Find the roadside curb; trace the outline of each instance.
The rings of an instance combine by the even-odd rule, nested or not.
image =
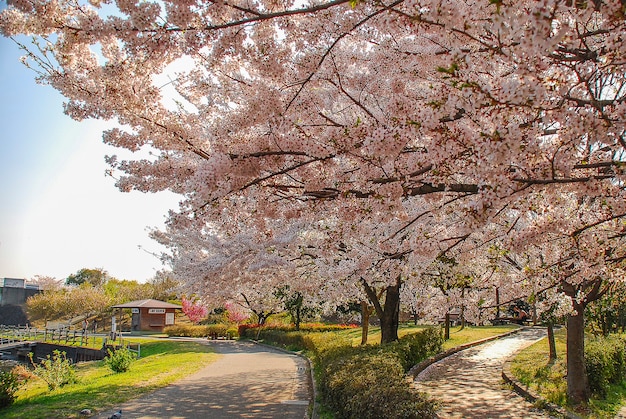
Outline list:
[[[555,404],[548,402],[537,394],[525,386],[519,381],[515,379],[511,369],[511,365],[514,358],[522,351],[538,341],[535,341],[518,349],[515,353],[508,358],[503,365],[502,370],[502,377],[506,384],[510,384],[515,392],[530,402],[540,407],[541,409],[550,411],[552,413],[568,419],[581,419],[583,418],[570,411]]]
[[[262,346],[269,348],[288,354],[297,356],[307,361],[309,376],[308,384],[311,392],[312,398],[309,405],[312,409],[309,409],[309,419],[317,419],[319,415],[318,413],[317,392],[317,384],[315,379],[313,365],[311,360],[300,352],[291,351],[280,347],[267,344],[257,341],[248,339],[248,341],[256,344]]]
[[[410,377],[414,380],[424,370],[431,365],[463,350],[495,340],[510,336],[528,328],[526,325],[519,328],[503,334],[493,336],[476,341],[464,344],[450,349],[435,355],[417,364],[410,369],[407,374]]]

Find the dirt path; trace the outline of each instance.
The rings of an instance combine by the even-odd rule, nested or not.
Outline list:
[[[441,419],[458,418],[468,419],[473,418],[487,419],[492,418],[514,418],[519,419],[550,418],[547,413],[539,411],[512,390],[506,388],[501,377],[501,372],[504,361],[518,350],[535,342],[545,336],[545,329],[527,329],[504,338],[462,351],[428,367],[416,377],[415,387],[427,393],[443,402],[438,414]]]
[[[310,397],[308,381],[307,362],[302,358],[248,342],[224,341],[213,341],[209,344],[214,347],[222,356],[217,360],[193,375],[164,388],[125,403],[95,417],[99,419],[106,419],[120,408],[123,412],[122,419],[186,419],[265,418],[301,419],[306,417]]]

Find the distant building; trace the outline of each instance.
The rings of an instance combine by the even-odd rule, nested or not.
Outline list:
[[[37,294],[40,290],[38,285],[27,284],[25,279],[11,278],[0,278],[0,306],[11,305],[21,305],[25,303],[28,297]]]
[[[113,306],[113,308],[122,309],[130,309],[132,315],[131,326],[131,331],[163,331],[164,327],[175,324],[175,316],[176,310],[181,310],[182,306],[152,299],[144,299]]]
[[[27,284],[25,279],[11,278],[0,278],[0,325],[26,325],[28,321],[24,308],[27,298],[40,292],[39,285]]]

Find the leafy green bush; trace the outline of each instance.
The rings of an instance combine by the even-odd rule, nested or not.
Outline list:
[[[34,367],[33,374],[47,383],[49,390],[54,390],[59,387],[76,382],[76,376],[74,368],[70,360],[67,359],[65,352],[61,352],[58,350],[54,350],[52,355],[47,355],[46,359],[42,360],[39,364],[34,364],[32,352],[29,355],[30,360]]]
[[[111,349],[107,349],[108,355],[105,359],[106,365],[113,371],[118,373],[125,372],[129,370],[132,363],[136,358],[135,353],[131,351],[127,348],[120,348],[113,351]]]
[[[397,354],[403,367],[405,372],[411,369],[412,367],[426,359],[442,351],[444,340],[441,327],[432,327],[423,330],[418,333],[407,335],[401,338],[397,342],[391,343],[389,349]]]
[[[586,341],[585,346],[585,360],[589,383],[591,391],[605,398],[610,385],[622,382],[626,377],[626,340],[613,336],[607,337],[600,337]]]
[[[435,404],[410,386],[405,376],[403,367],[397,354],[388,347],[365,348],[337,349],[328,351],[321,365],[321,370],[318,374],[320,391],[326,406],[331,409],[337,418],[414,418],[434,418]]]
[[[317,377],[324,404],[332,410],[337,418],[427,418],[434,417],[435,403],[409,386],[405,374],[412,366],[440,351],[443,340],[439,328],[424,330],[416,334],[406,336],[398,342],[377,346],[358,347],[330,345],[316,351]]]
[[[2,408],[10,405],[14,402],[15,398],[15,394],[19,386],[18,378],[16,374],[12,371],[0,371],[0,408]]]

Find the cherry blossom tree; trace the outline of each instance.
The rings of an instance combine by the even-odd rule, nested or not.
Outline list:
[[[196,324],[206,317],[208,313],[208,308],[200,303],[196,301],[194,302],[183,297],[182,300],[182,309],[183,313],[187,316],[192,323]]]
[[[223,305],[227,312],[227,317],[229,321],[238,325],[247,320],[250,316],[250,312],[243,310],[241,306],[230,301],[228,301]]]
[[[624,186],[624,151],[626,144],[625,25],[623,1],[613,0],[586,2],[563,0],[483,1],[397,0],[381,2],[346,0],[290,2],[263,1],[229,2],[184,1],[138,2],[14,0],[0,16],[0,30],[5,36],[37,35],[34,46],[23,45],[26,64],[38,72],[39,81],[52,85],[67,98],[65,113],[78,120],[89,118],[113,120],[119,125],[104,133],[104,142],[138,154],[136,158],[107,157],[120,190],[158,191],[169,189],[183,196],[179,210],[169,216],[180,231],[202,231],[214,222],[238,229],[237,221],[264,231],[269,219],[312,223],[331,218],[339,230],[333,251],[343,243],[359,262],[338,261],[369,296],[376,296],[372,283],[386,290],[390,307],[395,307],[402,284],[445,252],[489,225],[500,225],[504,234],[522,248],[556,235],[562,250],[576,249],[577,254],[554,259],[568,284],[579,285],[594,278],[617,281],[624,259],[615,243],[622,237],[626,206]],[[556,219],[552,214],[563,197],[581,204],[574,218]],[[535,214],[540,207],[540,222],[515,223],[504,229],[512,214]],[[573,403],[585,400],[584,392],[570,392]],[[596,290],[594,285],[570,292],[577,296]],[[388,225],[384,234],[372,226]],[[394,310],[387,311],[392,325]]]

